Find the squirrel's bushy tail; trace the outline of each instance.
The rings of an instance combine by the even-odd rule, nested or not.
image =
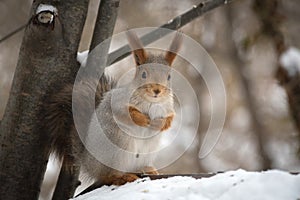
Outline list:
[[[77,133],[77,128],[81,132],[87,132],[90,120],[94,109],[101,101],[104,93],[110,90],[114,87],[114,82],[110,77],[103,75],[100,80],[88,79],[81,80],[74,85],[72,84],[67,84],[52,93],[48,99],[43,111],[44,131],[50,136],[51,153],[54,153],[60,159],[64,158],[67,154],[71,156],[77,152],[73,151],[82,151],[83,147]],[[76,114],[76,126],[75,128],[73,112]]]

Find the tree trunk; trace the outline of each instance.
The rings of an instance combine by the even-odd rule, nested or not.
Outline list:
[[[265,127],[260,118],[258,109],[257,108],[255,95],[251,91],[251,83],[247,74],[244,73],[246,65],[246,62],[239,54],[238,44],[235,43],[234,39],[228,41],[228,48],[232,51],[229,51],[235,65],[235,70],[237,74],[243,92],[244,100],[246,106],[249,112],[251,119],[253,133],[256,138],[257,142],[257,150],[260,155],[261,159],[261,170],[267,170],[272,168],[272,161],[267,151],[266,146],[267,140]],[[233,39],[233,23],[234,17],[232,14],[233,10],[229,8],[226,12],[226,15],[229,25],[228,31]]]
[[[93,35],[90,48],[90,52],[92,50],[99,44],[105,40],[112,36],[117,16],[119,5],[120,0],[101,0],[99,7],[98,13],[95,26]]]
[[[57,85],[67,81],[73,81],[79,66],[76,61],[76,57],[81,34],[85,20],[88,6],[88,0],[34,0],[32,7],[32,16],[26,28],[21,48],[10,95],[4,116],[1,123],[0,132],[1,132],[0,139],[1,146],[0,157],[0,198],[8,200],[11,199],[38,199],[38,195],[46,166],[49,152],[49,140],[48,136],[43,134],[42,129],[43,123],[41,120],[42,110],[42,106],[50,93],[54,90]],[[55,6],[57,11],[47,8],[43,11],[37,9],[40,4],[49,4]]]
[[[280,5],[280,1],[276,0],[266,0],[262,1],[258,0],[253,1],[253,8],[257,16],[261,22],[261,33],[267,36],[273,43],[277,55],[277,63],[278,67],[276,73],[276,77],[279,82],[284,88],[286,92],[288,100],[290,113],[293,120],[296,128],[298,132],[298,139],[300,142],[300,100],[299,96],[300,86],[300,76],[299,72],[295,75],[289,75],[288,71],[282,66],[279,61],[281,56],[289,47],[285,41],[284,35],[281,30],[280,27],[284,19],[283,15],[279,11]],[[298,158],[300,155],[300,149],[298,149]]]
[[[97,49],[97,45],[104,41],[112,36],[116,21],[119,4],[119,0],[101,0],[98,11],[97,17],[90,48],[90,53],[93,49],[96,52],[89,54],[86,68],[89,69],[85,75],[89,78],[99,77],[103,73],[106,66],[107,55],[109,50],[110,44],[110,40],[107,40],[104,45]],[[79,171],[79,167],[74,164],[73,169],[71,170],[66,170],[69,168],[65,165],[69,165],[70,162],[65,162],[64,159],[52,200],[58,200],[71,198],[74,194],[79,182],[77,181]],[[106,57],[105,61],[102,63],[103,59],[97,59],[100,57]],[[99,54],[103,54],[105,56],[99,56]]]
[[[119,5],[120,0],[101,0],[99,7],[95,25],[91,43],[89,50],[89,54],[86,65],[88,69],[86,76],[91,77],[100,77],[103,73],[107,63],[108,54],[110,45],[110,40],[106,40],[111,38],[113,33],[117,16]],[[101,46],[98,45],[101,44]],[[101,55],[103,56],[98,56]]]

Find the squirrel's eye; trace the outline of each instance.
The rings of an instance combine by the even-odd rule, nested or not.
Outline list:
[[[142,74],[142,78],[145,79],[147,76],[146,72],[144,71]]]
[[[170,73],[167,78],[167,80],[170,80],[171,76]]]

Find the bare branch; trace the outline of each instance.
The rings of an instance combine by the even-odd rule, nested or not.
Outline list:
[[[0,40],[0,44],[14,35],[19,32],[23,30],[27,25],[27,24],[28,23],[24,24],[13,31],[9,33],[2,38]]]
[[[145,46],[161,38],[170,33],[172,32],[168,31],[165,31],[161,29],[160,28],[170,29],[171,30],[177,30],[195,19],[201,16],[207,12],[213,9],[223,5],[229,3],[234,0],[207,0],[209,1],[202,2],[197,5],[194,5],[193,8],[186,12],[170,20],[165,24],[163,24],[159,29],[153,31],[141,37],[141,40]],[[108,65],[112,64],[121,60],[129,55],[130,55],[130,49],[129,45],[125,45],[120,48],[109,54],[107,64],[108,62]]]
[[[186,176],[191,177],[196,179],[207,178],[214,176],[220,173],[224,173],[223,172],[219,172],[217,173],[205,173],[189,174],[166,174],[152,175],[144,174],[140,175],[141,178],[145,178],[148,177],[152,180],[155,180],[164,178],[168,178],[176,176]]]

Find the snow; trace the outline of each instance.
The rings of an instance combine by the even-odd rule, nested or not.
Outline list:
[[[87,49],[86,51],[80,52],[77,53],[77,60],[81,65],[83,67],[87,66],[86,65],[86,63],[89,51]]]
[[[297,75],[300,71],[300,53],[299,49],[295,48],[296,47],[291,47],[283,53],[280,57],[280,63],[287,71],[289,76],[292,76],[290,77]]]
[[[264,172],[249,172],[242,170],[237,170],[218,174],[209,178],[195,179],[191,177],[186,177],[178,176],[165,179],[154,180],[152,181],[147,178],[138,180],[132,183],[128,183],[122,186],[104,186],[84,195],[74,198],[77,200],[102,200],[100,199],[111,200],[120,199],[125,200],[138,199],[149,200],[164,199],[181,200],[185,199],[192,200],[209,200],[213,199],[224,200],[236,200],[240,199],[247,200],[295,200],[300,198],[300,174],[296,175],[293,175],[287,172],[276,170],[272,170]]]
[[[49,160],[47,164],[47,169],[44,176],[44,180],[41,187],[41,191],[40,193],[39,200],[47,200],[51,199],[52,194],[53,194],[58,177],[60,168],[61,168],[61,163],[57,160],[53,154],[51,154],[49,158]]]
[[[56,14],[57,14],[57,8],[51,5],[45,4],[39,4],[39,5],[36,11],[36,14],[38,14],[44,11],[50,11]]]

